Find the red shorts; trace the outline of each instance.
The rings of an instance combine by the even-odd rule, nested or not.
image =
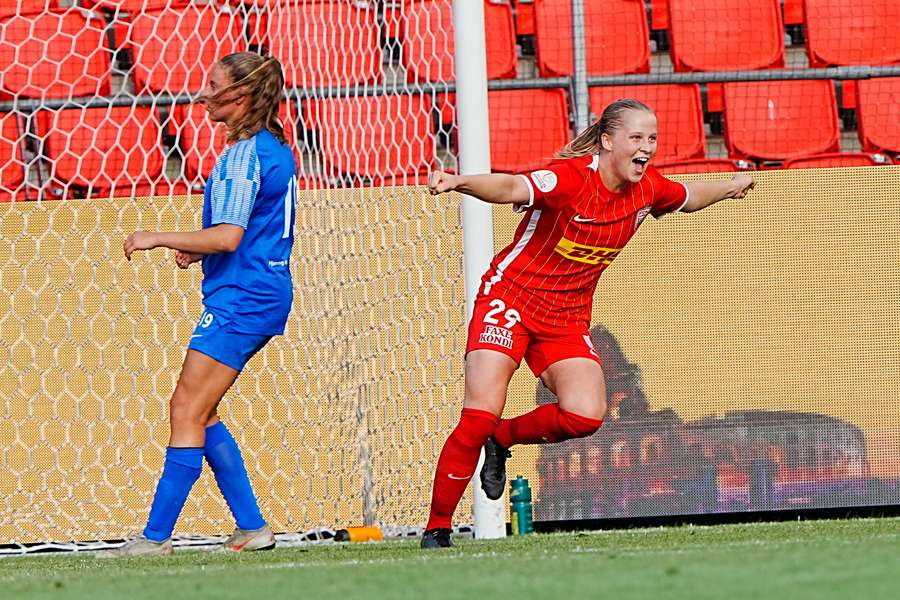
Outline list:
[[[551,365],[563,359],[578,357],[588,358],[602,365],[600,358],[593,346],[589,330],[581,326],[566,327],[550,326],[530,318],[517,307],[515,300],[481,295],[476,298],[472,318],[469,324],[466,353],[479,349],[489,349],[506,354],[519,364],[523,357],[535,376],[539,376]]]

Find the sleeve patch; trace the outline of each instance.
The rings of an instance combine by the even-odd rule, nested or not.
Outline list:
[[[556,188],[558,181],[558,177],[553,171],[547,170],[537,170],[530,174],[531,179],[539,190],[542,192],[547,193]]]

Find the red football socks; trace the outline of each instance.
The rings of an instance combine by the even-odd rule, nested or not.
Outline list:
[[[501,446],[508,448],[517,444],[554,443],[569,439],[584,437],[592,434],[598,430],[603,421],[582,416],[559,408],[558,404],[554,403],[540,406],[530,412],[515,418],[501,420],[494,433],[494,437]]]
[[[450,435],[444,445],[437,464],[433,487],[431,509],[426,529],[441,528],[450,528],[453,514],[476,468],[482,447],[498,425],[499,418],[490,412],[464,407],[459,423]]]

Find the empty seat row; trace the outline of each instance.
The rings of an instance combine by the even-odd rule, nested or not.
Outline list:
[[[142,189],[156,186],[164,180],[163,173],[166,160],[162,144],[162,124],[158,111],[150,107],[113,106],[106,108],[39,110],[28,120],[33,123],[31,135],[38,140],[39,151],[49,168],[48,180],[41,183],[43,197],[88,197],[116,190],[129,190],[124,195],[135,193],[133,188]],[[183,189],[188,190],[187,182],[197,182],[211,170],[217,157],[225,147],[224,128],[209,121],[201,105],[178,105],[170,113],[170,124],[183,149]],[[23,186],[26,145],[26,126],[12,114],[0,114],[0,144],[15,163],[2,165],[2,188],[14,190]],[[282,106],[282,119],[287,139],[296,141],[295,118],[285,102]]]
[[[198,4],[144,0],[94,0],[97,6],[128,8],[133,12],[114,20],[117,43],[131,50],[137,92],[195,92],[201,89],[211,63],[219,56],[248,48],[243,11],[225,11],[216,3]],[[342,1],[262,1],[259,17],[278,24],[263,39],[268,50],[283,62],[289,87],[345,86],[372,83],[381,80],[380,26],[375,5]],[[74,9],[0,18],[0,88],[8,96],[57,98],[109,93],[110,50],[106,47],[105,20],[94,13]],[[783,35],[778,0],[669,0],[672,63],[676,71],[752,70],[784,67],[785,57]],[[893,34],[900,23],[900,4],[890,0],[865,0],[859,8],[840,0],[807,0],[808,50],[812,66],[897,63],[900,59],[900,36]],[[632,0],[585,0],[588,74],[646,73],[650,71],[648,25],[643,3]],[[450,81],[454,77],[451,3],[437,0],[401,2],[402,59],[409,81]],[[534,7],[538,71],[542,77],[567,76],[572,74],[571,0],[536,0]],[[488,78],[492,79],[517,77],[516,39],[510,3],[485,0]],[[708,110],[721,111],[721,87],[711,84]]]
[[[89,16],[74,10],[59,12],[45,12],[39,15],[9,16],[0,19],[0,99],[15,96],[38,98],[63,98],[83,96],[108,95],[110,91],[110,63],[111,53],[105,46],[105,20]]]
[[[784,25],[803,25],[805,43],[811,67],[818,67],[858,64],[890,64],[900,60],[896,40],[890,37],[900,19],[900,6],[891,0],[781,0],[781,14]],[[670,0],[652,0],[652,26],[654,30],[670,29]],[[683,13],[687,4],[675,2],[675,13]]]
[[[401,178],[407,182],[422,182],[426,172],[439,166],[436,155],[434,107],[428,95],[385,95],[303,101],[301,111],[288,110],[294,105],[284,104],[282,113],[289,139],[296,140],[295,126],[298,117],[304,130],[312,131],[309,150],[317,156],[324,175],[359,182]],[[165,160],[162,144],[161,121],[156,110],[149,107],[113,107],[88,109],[38,110],[30,119],[32,134],[40,140],[40,154],[48,161],[50,185],[68,195],[88,189],[102,191],[161,179]],[[725,84],[725,142],[731,159],[767,165],[771,162],[806,160],[812,155],[832,165],[876,159],[838,154],[840,142],[833,84],[825,80]],[[541,90],[496,90],[488,93],[492,169],[498,171],[515,172],[540,167],[571,139],[568,96],[563,89]],[[698,87],[690,84],[592,88],[591,109],[599,114],[609,102],[623,96],[635,97],[654,108],[659,118],[659,144],[656,163],[686,169],[702,168],[706,145]],[[900,155],[900,77],[860,82],[862,101],[871,94],[886,101],[860,104],[860,132],[864,152]],[[176,105],[170,112],[169,127],[182,149],[184,178],[199,183],[224,147],[222,126],[210,123],[201,105]],[[22,165],[25,161],[25,125],[12,115],[1,115],[2,143],[19,168],[4,164],[2,187],[11,190],[23,185]]]
[[[668,0],[664,3],[654,0],[654,14],[666,14],[666,28],[670,30],[670,52],[675,71],[751,70],[783,67],[785,62],[783,18],[779,0]],[[900,25],[900,4],[893,0],[805,0],[806,42],[810,65],[814,67],[863,64],[880,65],[900,62],[900,38],[895,33]],[[585,42],[588,75],[650,72],[649,26],[644,4],[634,0],[584,0]],[[533,14],[537,64],[540,75],[546,77],[572,75],[573,68],[571,0],[534,0],[528,3],[518,2],[516,8]],[[510,49],[502,44],[515,45],[514,37],[508,34],[506,21],[511,13],[509,3],[486,2],[485,11],[489,64],[493,59],[501,63]],[[450,3],[405,0],[397,3],[403,13],[406,35],[416,37],[416,32],[437,30],[433,27],[423,29],[417,24],[450,23]]]
[[[61,0],[0,0],[0,18],[12,15],[23,14],[35,14],[50,10],[65,8]]]
[[[676,72],[776,69],[785,67],[784,31],[779,0],[668,0],[665,12],[669,34],[669,49],[673,66]],[[900,63],[900,37],[895,33],[900,25],[900,4],[893,0],[863,0],[857,3],[844,0],[806,0],[806,45],[810,66],[817,67],[865,64],[874,65]],[[586,29],[590,36],[585,44],[588,75],[606,75],[620,73],[643,73],[649,71],[649,41],[646,33],[648,26],[642,3],[629,0],[585,0]],[[534,0],[537,65],[541,76],[570,75],[572,71],[571,7],[568,0]],[[720,84],[709,84],[707,108],[714,113],[723,110]],[[848,87],[843,106],[853,109],[855,90],[852,82]],[[635,32],[633,36],[618,34],[623,31]]]
[[[0,18],[0,97],[61,98],[109,94],[111,78],[110,63],[112,52],[107,43],[105,19],[99,13],[66,8],[31,14],[11,14]],[[113,21],[117,46],[131,51],[135,92],[197,92],[202,88],[212,63],[222,55],[249,49],[242,13],[223,11],[217,4],[191,4],[177,7],[152,7]],[[374,11],[347,2],[275,3],[264,16],[281,24],[265,38],[266,47],[285,65],[286,84],[291,87],[345,86],[377,82],[381,77],[380,27]],[[407,56],[418,58],[409,68],[411,80],[452,79],[452,51],[439,52],[447,33],[435,44],[432,34],[407,36],[411,43]],[[515,49],[511,24],[504,35],[505,63],[499,76],[515,76]],[[422,19],[421,27],[436,26],[449,10]],[[440,22],[440,27],[449,27],[449,20]]]
[[[825,80],[784,81],[733,83],[723,85],[725,142],[730,158],[762,163],[783,161],[812,154],[831,153],[840,150],[840,129],[833,81]],[[680,161],[704,157],[706,143],[699,86],[693,84],[677,85],[653,85],[593,87],[589,91],[591,112],[599,116],[605,106],[617,99],[627,97],[640,100],[655,110],[658,117],[659,136],[657,161]],[[900,154],[900,78],[877,78],[859,82],[860,97],[858,133],[862,148],[866,153]],[[511,117],[526,124],[525,115]]]
[[[107,46],[107,22],[100,14],[74,9],[0,18],[0,95],[30,98],[65,98],[110,94],[112,50]],[[117,23],[117,30],[124,46],[132,50],[134,63],[133,74],[137,93],[152,91],[196,92],[202,89],[212,63],[222,55],[247,49],[241,18],[221,11],[213,4],[139,13],[132,21]]]
[[[753,45],[772,47],[777,41],[772,33],[776,25],[803,25],[811,66],[854,64],[882,64],[895,62],[899,59],[897,42],[893,34],[900,22],[900,6],[893,0],[746,0],[733,1],[703,0],[648,0],[651,26],[653,30],[668,30],[683,42],[691,37],[691,30],[703,29],[703,36],[728,33],[743,38],[754,38]],[[546,14],[564,13],[555,20],[562,21],[569,19],[565,0],[515,0],[516,30],[519,35],[550,36]],[[591,20],[591,13],[603,4],[609,7],[606,17],[616,21],[623,12],[619,7],[625,4],[601,0],[585,0],[586,19]],[[623,11],[629,15],[618,19],[640,19],[641,2],[630,1]],[[758,22],[758,30],[744,28],[740,24]],[[735,41],[735,48],[743,45]]]

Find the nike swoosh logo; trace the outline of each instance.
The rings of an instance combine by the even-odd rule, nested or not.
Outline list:
[[[194,338],[198,338],[203,336],[203,334],[195,334],[191,336],[192,340]]]
[[[595,222],[597,218],[587,218],[583,217],[580,215],[576,214],[573,218],[573,220],[577,222],[586,223]]]
[[[462,476],[457,476],[451,473],[448,473],[448,478],[456,480],[467,480],[471,478],[471,476],[466,476],[460,477]]]

